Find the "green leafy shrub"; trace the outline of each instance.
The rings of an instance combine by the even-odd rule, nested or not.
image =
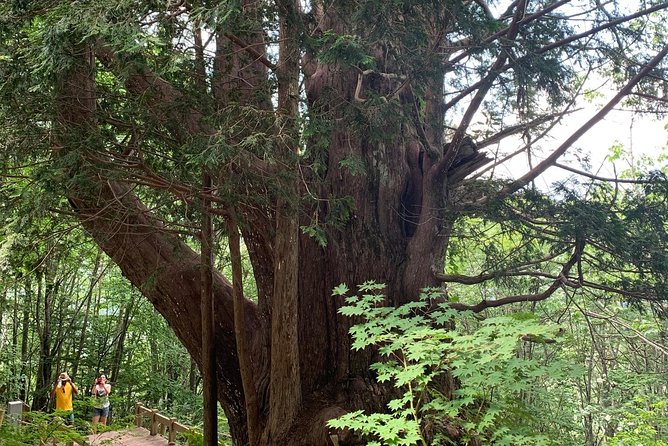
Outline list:
[[[642,398],[638,398],[628,403],[625,408],[625,413],[618,425],[616,434],[605,444],[609,446],[633,446],[637,445],[648,446],[668,446],[668,421],[665,416],[667,405],[666,401],[649,402]]]
[[[457,431],[464,442],[476,441],[486,445],[555,445],[547,436],[536,433],[537,415],[528,404],[531,394],[546,386],[558,387],[558,383],[573,376],[576,369],[555,359],[545,366],[534,359],[523,359],[518,356],[518,347],[522,342],[555,343],[554,339],[559,333],[559,326],[543,323],[532,314],[524,313],[480,319],[472,312],[459,312],[449,307],[437,290],[425,290],[420,300],[395,307],[384,306],[383,285],[369,282],[359,286],[360,294],[346,297],[346,304],[339,313],[362,320],[350,329],[353,350],[376,347],[383,360],[372,365],[377,381],[391,383],[402,395],[388,403],[388,413],[365,414],[361,411],[352,412],[329,422],[330,427],[357,431],[369,440],[369,445],[453,445],[448,431]],[[347,294],[347,287],[341,286],[334,290],[335,295]]]
[[[47,414],[40,412],[34,411],[27,414],[27,423],[19,426],[14,426],[8,423],[4,423],[0,430],[0,446],[27,446],[49,444],[53,442],[60,444],[65,444],[69,441],[74,441],[83,442],[86,438],[74,428],[66,426],[63,412],[56,412],[52,414]]]

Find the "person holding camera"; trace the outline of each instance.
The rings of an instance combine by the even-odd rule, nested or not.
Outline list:
[[[78,394],[78,389],[66,372],[62,372],[58,377],[54,386],[51,392],[51,396],[55,398],[55,405],[56,411],[68,412],[66,419],[66,423],[70,425],[74,422],[73,403],[73,395]]]
[[[111,392],[111,385],[106,383],[106,375],[102,374],[97,378],[95,383],[91,389],[91,393],[93,396],[93,414],[92,421],[93,433],[97,433],[97,426],[98,422],[106,426],[106,421],[109,414],[110,403],[109,400],[109,395]]]

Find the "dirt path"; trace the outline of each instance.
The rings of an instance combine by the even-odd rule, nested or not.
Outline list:
[[[150,436],[148,430],[143,428],[135,428],[131,430],[113,431],[88,436],[89,442],[91,446],[95,445],[114,446],[164,446],[168,445],[168,440],[165,438],[157,435],[155,436]]]

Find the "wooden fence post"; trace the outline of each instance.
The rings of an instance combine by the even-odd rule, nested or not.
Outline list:
[[[136,402],[135,405],[135,423],[136,427],[141,427],[142,425],[141,402]]]
[[[171,418],[170,421],[169,432],[168,441],[168,445],[175,445],[176,437],[176,432],[175,428],[176,418]]]
[[[157,421],[156,416],[157,412],[153,411],[151,411],[151,416],[150,431],[150,435],[153,436],[157,435]]]

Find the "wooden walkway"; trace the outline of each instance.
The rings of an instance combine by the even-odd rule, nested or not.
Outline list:
[[[169,441],[165,438],[157,435],[151,436],[149,430],[139,427],[130,430],[112,431],[89,436],[89,444],[92,446],[96,445],[113,446],[167,446]]]

